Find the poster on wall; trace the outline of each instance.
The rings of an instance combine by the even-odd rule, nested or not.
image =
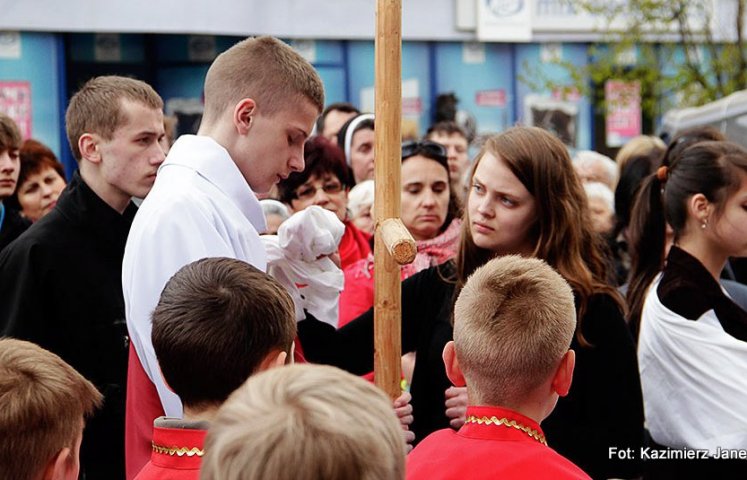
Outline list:
[[[32,137],[32,118],[31,89],[30,82],[26,81],[0,81],[0,111],[5,113],[10,117],[18,124],[21,134],[24,139]]]
[[[9,59],[17,59],[21,58],[21,41],[20,32],[14,31],[15,32],[7,31],[0,31],[0,58]]]
[[[540,127],[553,133],[567,146],[571,148],[576,148],[577,142],[578,105],[574,102],[561,100],[537,94],[527,94],[524,99],[524,117],[526,125]]]
[[[531,0],[477,0],[478,4],[477,13],[477,36],[479,41],[516,42],[529,42],[532,38]]]
[[[642,130],[642,118],[640,88],[640,83],[636,81],[632,82],[627,82],[619,80],[607,80],[605,84],[606,120],[606,146],[612,148],[621,147],[631,139],[641,134]]]

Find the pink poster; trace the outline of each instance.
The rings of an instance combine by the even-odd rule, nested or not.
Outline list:
[[[476,106],[495,107],[505,107],[507,102],[506,90],[502,89],[495,89],[493,90],[484,90],[476,92],[475,99]]]
[[[0,81],[0,110],[15,120],[19,127],[23,138],[30,138],[32,135],[32,118],[31,89],[30,82],[26,81]]]
[[[642,120],[640,90],[640,82],[626,82],[618,80],[608,80],[605,84],[605,99],[607,107],[606,124],[606,143],[608,147],[621,147],[631,139],[641,134],[642,130]]]

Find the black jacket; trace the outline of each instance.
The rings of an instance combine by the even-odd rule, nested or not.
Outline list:
[[[16,210],[6,205],[4,206],[5,212],[4,219],[0,228],[0,252],[9,244],[24,232],[31,224],[29,220],[22,217],[17,210]]]
[[[81,466],[88,479],[108,478],[115,479],[124,477],[124,412],[127,372],[128,342],[121,282],[121,267],[127,235],[137,209],[132,203],[121,215],[97,196],[82,180],[77,171],[72,180],[60,197],[56,208],[37,222],[0,254],[0,334],[31,341],[57,354],[93,383],[105,397],[104,407],[87,424],[81,451]]]

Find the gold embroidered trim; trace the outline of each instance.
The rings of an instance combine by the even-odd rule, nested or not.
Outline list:
[[[185,456],[190,457],[196,456],[201,458],[204,454],[204,450],[194,447],[190,448],[186,447],[168,447],[156,444],[155,442],[152,442],[152,448],[154,452],[171,456],[175,455],[181,457]]]
[[[502,425],[508,427],[514,428],[524,432],[537,441],[547,446],[547,443],[544,435],[533,429],[519,423],[514,420],[510,420],[504,417],[502,418],[498,418],[494,416],[490,417],[478,417],[471,415],[466,418],[466,423],[484,425],[494,425],[498,426]]]

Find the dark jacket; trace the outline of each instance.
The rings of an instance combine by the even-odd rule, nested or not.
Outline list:
[[[0,208],[4,208],[4,219],[0,227],[0,252],[9,244],[24,232],[32,224],[29,220],[21,216],[18,211],[6,205],[4,207],[0,205]]]
[[[88,479],[115,479],[124,477],[124,413],[128,350],[128,340],[121,283],[121,267],[127,235],[137,209],[132,203],[121,215],[97,196],[82,180],[78,171],[60,197],[56,208],[37,222],[0,254],[0,334],[31,341],[57,354],[93,383],[105,397],[104,406],[87,424],[81,451],[81,466]]]

